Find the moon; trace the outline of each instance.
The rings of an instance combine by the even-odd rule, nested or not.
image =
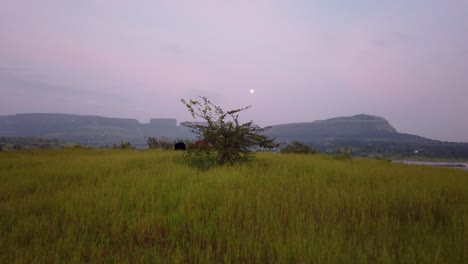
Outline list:
[[[250,89],[249,93],[250,91],[250,94],[254,94],[255,92],[255,90],[254,89]]]

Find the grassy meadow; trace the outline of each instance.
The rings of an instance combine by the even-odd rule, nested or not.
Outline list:
[[[0,263],[52,263],[57,262],[76,263],[87,262],[98,263],[117,262],[138,263],[142,262],[163,263],[422,263],[468,263],[468,171],[393,164],[385,161],[357,159],[351,160],[336,160],[326,156],[314,155],[297,155],[259,154],[253,162],[240,165],[219,167],[205,171],[200,171],[183,163],[179,152],[116,150],[67,149],[67,150],[0,152]]]

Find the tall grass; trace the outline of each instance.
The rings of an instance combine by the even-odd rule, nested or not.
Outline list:
[[[468,173],[460,170],[392,164],[384,161],[364,160],[335,160],[325,156],[261,154],[252,163],[220,167],[205,171],[199,171],[179,161],[181,154],[176,152],[116,150],[62,150],[54,151],[0,152],[0,262],[46,263],[61,262],[134,262],[204,263],[217,262],[240,263],[350,263],[467,263]]]

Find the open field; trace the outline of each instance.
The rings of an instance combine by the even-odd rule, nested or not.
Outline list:
[[[461,170],[403,165],[374,160],[337,160],[324,156],[261,154],[250,164],[221,167],[206,171],[199,171],[186,165],[179,160],[181,152],[69,149],[52,151],[0,152],[0,262],[46,263],[61,262],[137,262],[201,263],[220,262],[243,263],[350,263],[468,263],[468,172]]]

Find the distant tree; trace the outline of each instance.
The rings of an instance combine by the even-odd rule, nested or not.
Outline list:
[[[256,125],[252,121],[241,124],[239,121],[239,113],[250,108],[250,106],[228,111],[225,111],[220,107],[212,103],[205,97],[200,97],[202,101],[191,100],[187,101],[183,99],[181,100],[188,109],[195,121],[196,122],[186,122],[182,124],[189,128],[196,134],[199,139],[205,142],[204,146],[210,146],[210,148],[192,149],[185,153],[190,157],[193,153],[197,154],[204,153],[210,156],[215,156],[215,163],[219,165],[226,164],[233,164],[242,161],[248,160],[254,156],[252,149],[255,146],[266,148],[272,148],[276,147],[272,140],[263,134],[269,127],[263,128]],[[201,118],[204,123],[197,122],[197,118]]]
[[[293,141],[285,147],[280,150],[280,152],[285,154],[287,153],[306,154],[312,154],[317,153],[311,147],[299,141]]]
[[[169,139],[165,137],[158,138],[156,137],[147,137],[147,144],[149,149],[157,149],[170,150],[174,148],[174,141]]]
[[[122,141],[121,142],[119,145],[113,144],[112,148],[115,149],[134,149],[136,148],[132,146],[130,142],[126,142]]]
[[[339,149],[340,152],[341,153],[333,157],[336,159],[345,160],[352,159],[351,152],[351,151],[349,147],[347,147]]]
[[[21,150],[22,148],[22,146],[18,144],[14,144],[16,145],[13,145],[12,149],[15,150]]]

